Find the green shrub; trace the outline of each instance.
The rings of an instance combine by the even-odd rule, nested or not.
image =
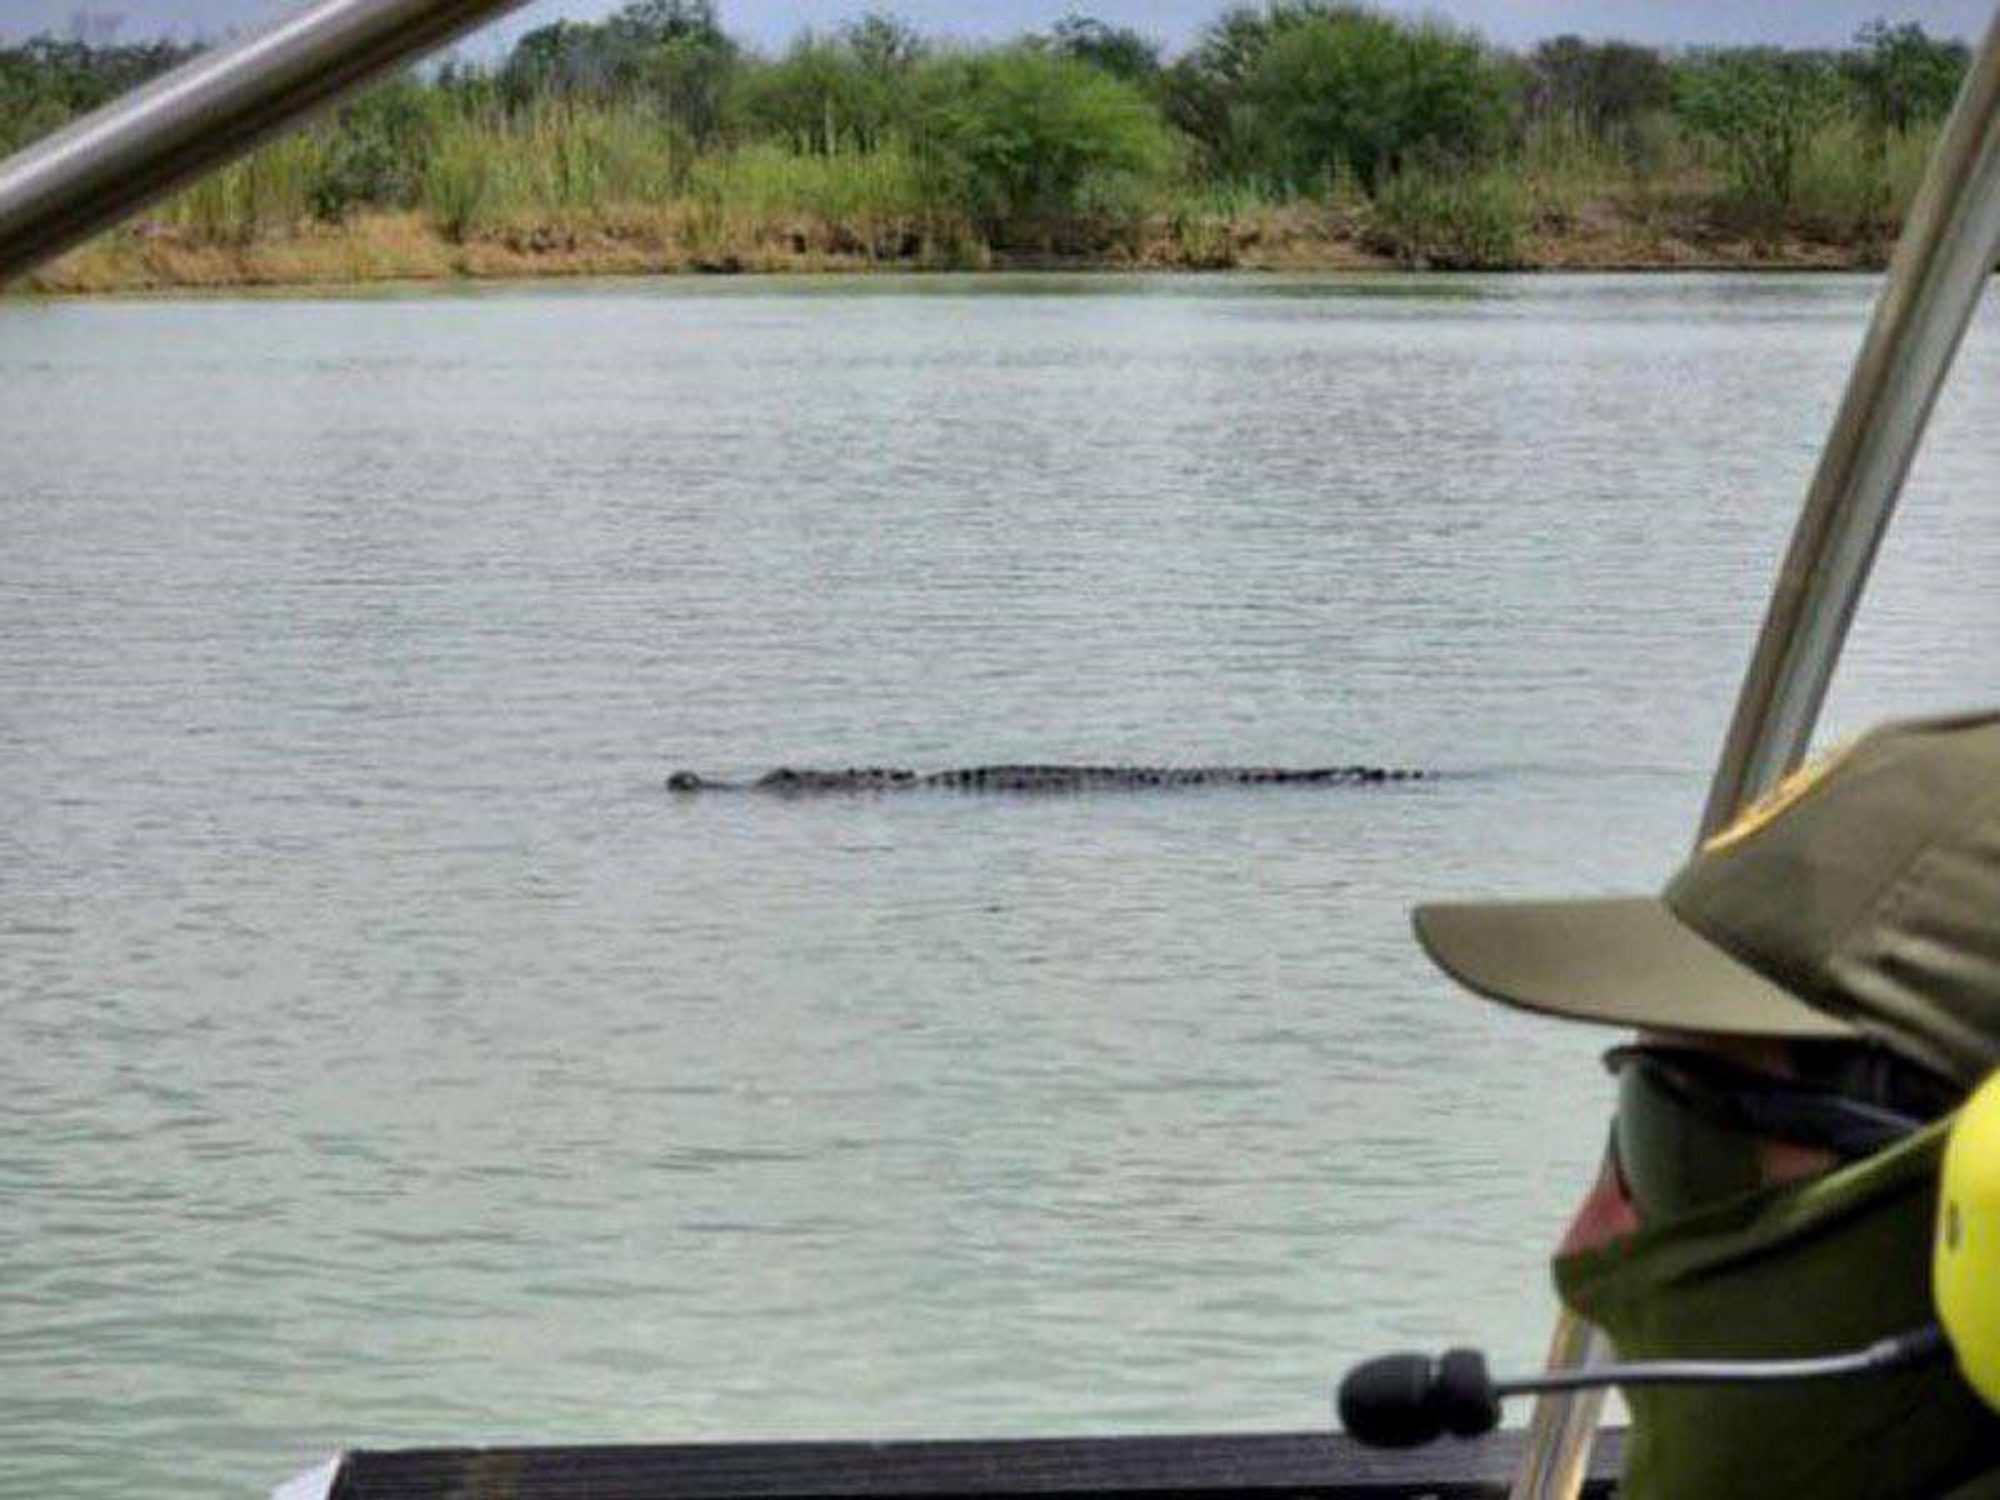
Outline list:
[[[1832,238],[1856,242],[1885,254],[1910,206],[1936,140],[1937,125],[1881,135],[1871,123],[1842,119],[1821,130],[1802,152],[1794,190],[1793,217],[1807,228]]]
[[[1450,270],[1503,269],[1519,266],[1528,217],[1528,194],[1519,179],[1510,172],[1495,170],[1474,174],[1436,175],[1418,170],[1402,173],[1382,185],[1373,198],[1368,237],[1372,247],[1408,266]]]
[[[1889,222],[1889,190],[1882,156],[1863,138],[1864,129],[1857,121],[1836,121],[1818,131],[1801,150],[1792,188],[1792,215],[1806,226],[1828,234],[1872,240],[1894,230]]]
[[[1150,84],[1161,72],[1161,50],[1158,44],[1131,28],[1119,27],[1082,13],[1072,12],[1059,19],[1049,32],[1048,43],[1055,51],[1093,65],[1117,78],[1143,85]]]
[[[1205,159],[1206,175],[1228,179],[1249,175],[1253,166],[1242,104],[1243,87],[1270,43],[1275,17],[1270,11],[1237,5],[1206,28],[1196,46],[1165,69],[1157,83],[1164,118],[1196,144]]]
[[[8,108],[0,117],[0,155],[9,155],[61,127],[72,116],[69,108],[58,99],[51,97],[29,97],[24,94],[17,101],[10,98]]]
[[[1863,101],[1869,121],[1881,132],[1905,132],[1942,119],[1948,113],[1969,64],[1969,52],[1963,42],[1932,40],[1916,22],[1893,26],[1879,19],[1862,29],[1856,39],[1857,49],[1844,60],[1844,72]]]
[[[1531,203],[1530,216],[1538,222],[1560,229],[1581,220],[1587,205],[1628,191],[1639,184],[1645,170],[1631,151],[1632,136],[1621,130],[1622,142],[1592,130],[1572,117],[1557,115],[1533,121],[1526,129],[1513,161]]]
[[[1927,127],[1920,126],[1904,132],[1890,134],[1880,147],[1890,219],[1899,226],[1904,221],[1928,168],[1941,128],[1937,122]]]
[[[425,160],[435,137],[438,113],[432,93],[406,77],[377,88],[341,109],[322,135],[324,148],[308,193],[312,212],[323,220],[338,221],[357,207],[407,207],[416,201]]]
[[[909,75],[916,53],[884,19],[874,18],[852,25],[832,39],[805,34],[776,62],[744,64],[734,100],[739,121],[753,134],[784,141],[795,150],[825,153],[875,150],[909,121]]]
[[[1358,8],[1298,6],[1276,12],[1277,25],[1242,83],[1240,107],[1255,169],[1295,188],[1318,188],[1342,168],[1353,172],[1370,192],[1391,175],[1417,163],[1473,162],[1487,157],[1503,144],[1514,105],[1507,77],[1474,37],[1432,24],[1413,25]]]
[[[809,215],[828,223],[864,229],[921,222],[931,208],[923,168],[908,151],[895,143],[871,153],[851,153],[836,157],[794,152],[774,143],[762,143],[700,158],[688,184],[690,195],[723,213],[763,225],[775,224],[788,216]]]
[[[1087,229],[1103,229],[1101,215],[1129,216],[1169,168],[1173,157],[1172,142],[1143,92],[1090,64],[1034,47],[1020,46],[997,51],[947,57],[923,69],[917,141],[943,197],[964,211],[999,246],[1039,243],[1045,248],[1075,248],[1056,244],[1065,226],[1100,215]]]
[[[1579,128],[1600,142],[1618,142],[1642,119],[1668,107],[1671,97],[1671,76],[1665,59],[1654,49],[1618,41],[1590,42],[1571,34],[1541,42],[1528,57],[1532,111],[1537,118]]]
[[[562,220],[617,205],[661,202],[684,190],[693,153],[670,123],[633,107],[551,102],[508,120],[493,148],[504,153],[511,194],[525,207]]]
[[[440,234],[453,243],[462,243],[478,231],[493,226],[504,214],[507,185],[492,130],[483,132],[472,122],[460,120],[443,127],[424,168],[420,201]]]
[[[95,46],[83,41],[37,36],[11,46],[0,42],[0,155],[8,154],[193,56],[198,48],[167,41]]]
[[[706,144],[720,138],[740,56],[738,47],[721,29],[712,0],[633,0],[601,22],[559,21],[524,34],[500,69],[497,93],[509,109],[520,110],[551,99],[642,106],[668,121],[685,138]]]
[[[1721,149],[1725,166],[1749,205],[1768,211],[1781,211],[1793,205],[1802,160],[1815,136],[1836,115],[1841,103],[1840,81],[1831,60],[1817,54],[1754,48],[1696,54],[1675,69],[1675,109],[1682,120]]]
[[[199,179],[169,203],[163,216],[183,229],[194,242],[239,247],[263,236],[289,233],[312,214],[311,186],[320,172],[325,148],[323,140],[311,133],[279,137],[240,160]]]

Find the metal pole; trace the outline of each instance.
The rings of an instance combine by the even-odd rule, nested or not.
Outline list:
[[[1603,1389],[1539,1396],[1532,1407],[1519,1473],[1510,1492],[1511,1500],[1576,1500],[1587,1477],[1591,1447],[1608,1394]],[[1609,1342],[1600,1330],[1567,1309],[1562,1310],[1551,1338],[1547,1367],[1551,1372],[1578,1370],[1604,1362],[1610,1353]]]
[[[0,285],[201,174],[224,163],[385,71],[434,49],[474,26],[518,6],[523,0],[319,0],[260,32],[197,58],[0,163]]]
[[[1995,14],[1935,151],[1898,243],[1882,292],[1780,572],[1704,810],[1699,836],[1708,837],[1802,760],[1880,543],[1954,355],[2000,255],[2000,11]],[[1596,1393],[1578,1398],[1544,1397],[1536,1402],[1513,1500],[1573,1500],[1580,1490],[1603,1397]],[[1552,1370],[1600,1361],[1608,1344],[1602,1334],[1565,1310],[1551,1342]]]

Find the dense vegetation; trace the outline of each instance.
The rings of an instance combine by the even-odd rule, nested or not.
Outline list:
[[[1005,46],[941,48],[880,13],[763,56],[728,35],[709,0],[636,0],[601,23],[562,22],[527,34],[500,63],[401,78],[186,192],[134,233],[213,247],[303,237],[381,217],[454,246],[501,245],[529,254],[624,242],[704,266],[807,262],[977,264],[998,253],[1225,265],[1285,232],[1339,241],[1410,263],[1507,266],[1547,239],[1612,233],[1628,259],[1676,236],[1839,244],[1875,256],[1893,235],[1929,141],[1967,66],[1966,49],[1909,26],[1871,25],[1845,51],[1701,50],[1671,55],[1627,43],[1558,38],[1518,56],[1439,23],[1411,22],[1334,0],[1288,0],[1224,13],[1181,55],[1170,57],[1146,37],[1081,15]],[[171,46],[102,47],[38,40],[0,52],[0,149],[20,145],[179,58]]]

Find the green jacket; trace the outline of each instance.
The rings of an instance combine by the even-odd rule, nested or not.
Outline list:
[[[1555,1263],[1556,1284],[1564,1302],[1606,1330],[1622,1359],[1794,1357],[1848,1349],[1935,1320],[1929,1277],[1937,1178],[1949,1122],[1942,1122],[1885,1152],[1800,1184],[1759,1191]],[[1621,1496],[1723,1500],[1727,1497],[2000,1497],[2000,1423],[1945,1360],[1916,1370],[1846,1380],[1778,1385],[1636,1389],[1627,1396],[1633,1419]]]

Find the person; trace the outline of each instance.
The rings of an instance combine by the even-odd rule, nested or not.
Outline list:
[[[1950,1110],[2000,1062],[2000,712],[1885,724],[1791,777],[1703,846],[1657,897],[1424,905],[1413,916],[1419,943],[1443,970],[1473,992],[1528,1011],[1639,1032],[1605,1057],[1617,1081],[1617,1105],[1602,1171],[1558,1247],[1552,1269],[1563,1302],[1607,1331],[1621,1359],[1792,1357],[1855,1347],[1933,1320],[1929,1278],[1937,1173]],[[1915,1369],[1841,1382],[1633,1389],[1622,1496],[1867,1496],[2000,1494],[2000,1422],[1946,1360]]]

